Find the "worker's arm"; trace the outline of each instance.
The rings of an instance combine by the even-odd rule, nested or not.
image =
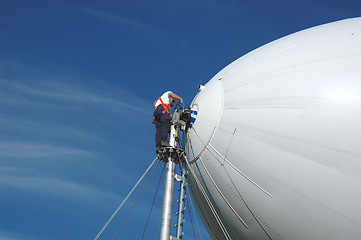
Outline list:
[[[183,103],[183,99],[177,95],[171,92],[171,93],[168,94],[168,96],[172,98],[177,99],[179,100],[181,104]]]

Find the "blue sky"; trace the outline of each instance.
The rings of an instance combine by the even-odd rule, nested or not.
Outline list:
[[[155,157],[154,140],[154,127],[151,123],[154,100],[166,90],[172,90],[183,98],[188,106],[197,92],[197,85],[206,83],[220,70],[241,56],[271,41],[306,28],[342,19],[361,16],[361,4],[359,0],[328,1],[308,0],[301,1],[227,0],[121,0],[97,1],[93,0],[45,1],[6,0],[1,2],[0,13],[0,240],[20,240],[93,239],[97,233]],[[162,167],[159,165],[152,180],[118,239],[140,239]],[[162,185],[152,216],[146,239],[157,239],[157,235],[163,190]],[[104,233],[103,239],[112,239],[127,211],[121,211],[118,217]],[[194,238],[189,217],[185,229],[186,239]],[[202,239],[209,239],[205,229],[201,227]]]

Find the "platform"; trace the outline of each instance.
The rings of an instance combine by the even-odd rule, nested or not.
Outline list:
[[[161,161],[166,162],[168,162],[169,157],[171,157],[176,164],[178,164],[180,162],[185,160],[186,156],[185,152],[181,149],[177,147],[164,147],[159,150],[158,157]]]

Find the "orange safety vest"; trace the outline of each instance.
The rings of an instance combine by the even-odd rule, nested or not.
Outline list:
[[[160,96],[154,103],[154,107],[156,108],[156,106],[155,105],[158,100],[160,100],[161,104],[161,106],[162,104],[164,108],[163,113],[167,112],[168,114],[169,112],[170,104],[165,104],[162,100]]]

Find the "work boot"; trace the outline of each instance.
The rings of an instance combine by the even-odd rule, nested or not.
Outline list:
[[[161,146],[164,147],[170,147],[170,145],[168,141],[166,140],[161,140]]]
[[[158,144],[156,147],[156,153],[158,154],[161,148],[160,144],[159,146]]]

